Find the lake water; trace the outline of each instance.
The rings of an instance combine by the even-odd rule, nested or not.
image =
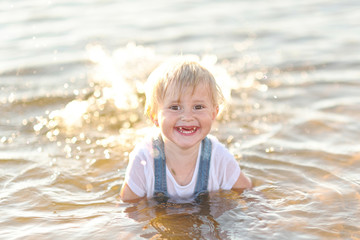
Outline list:
[[[333,1],[329,0],[286,1],[244,0],[149,1],[139,0],[60,0],[2,0],[0,4],[0,211],[0,239],[272,239],[360,239],[360,16],[360,2],[356,0]],[[232,192],[213,193],[208,202],[200,205],[190,204],[157,205],[151,200],[134,204],[122,203],[117,195],[123,182],[129,153],[137,142],[151,130],[151,124],[143,114],[143,82],[158,63],[178,54],[192,54],[213,71],[228,97],[228,107],[214,126],[212,134],[218,137],[235,156],[243,170],[254,182],[254,188],[239,194]]]

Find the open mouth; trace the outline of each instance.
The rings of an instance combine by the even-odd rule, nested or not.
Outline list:
[[[186,135],[194,133],[197,131],[198,127],[176,127],[176,130],[182,134],[186,134]]]

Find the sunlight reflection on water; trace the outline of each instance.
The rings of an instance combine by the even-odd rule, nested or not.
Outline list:
[[[61,2],[32,0],[24,2],[1,2],[4,18],[0,19],[4,40],[0,44],[0,108],[2,113],[0,119],[0,239],[97,239],[152,238],[273,239],[360,239],[360,181],[358,171],[360,167],[360,147],[358,143],[360,112],[358,54],[360,47],[357,37],[358,30],[359,4],[352,0],[336,3],[328,1],[309,1],[294,3],[281,1],[271,2],[221,1],[170,2],[154,1],[151,6],[141,1],[130,2],[106,1]],[[253,180],[255,188],[240,194],[229,192],[213,193],[206,204],[171,204],[162,207],[149,200],[134,204],[122,203],[118,198],[119,189],[123,182],[129,153],[137,142],[154,130],[143,114],[144,92],[143,83],[149,74],[160,62],[180,54],[197,58],[210,68],[224,89],[229,104],[215,125],[212,133],[230,149],[243,169]]]

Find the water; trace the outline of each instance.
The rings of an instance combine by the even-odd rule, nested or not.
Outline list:
[[[232,239],[360,239],[360,145],[358,141],[360,134],[360,24],[360,4],[357,0],[255,1],[212,1],[208,0],[188,1],[123,1],[107,0],[75,1],[6,0],[0,2],[0,112],[0,239]],[[234,154],[245,172],[254,182],[254,189],[239,194],[231,192],[213,193],[208,202],[201,205],[187,204],[162,206],[150,201],[142,201],[138,204],[122,203],[117,196],[123,181],[129,153],[137,142],[151,130],[150,123],[143,115],[144,95],[142,85],[149,73],[159,62],[179,54],[192,54],[213,70],[229,97],[229,106],[215,125],[213,132]]]

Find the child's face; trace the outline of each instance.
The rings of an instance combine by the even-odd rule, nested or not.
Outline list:
[[[157,114],[153,120],[157,123],[162,133],[165,142],[171,142],[181,148],[188,148],[199,144],[206,136],[210,132],[212,124],[215,119],[218,112],[217,106],[214,106],[210,93],[209,87],[201,84],[194,89],[190,87],[180,96],[182,97],[166,95],[162,103],[159,104]]]

